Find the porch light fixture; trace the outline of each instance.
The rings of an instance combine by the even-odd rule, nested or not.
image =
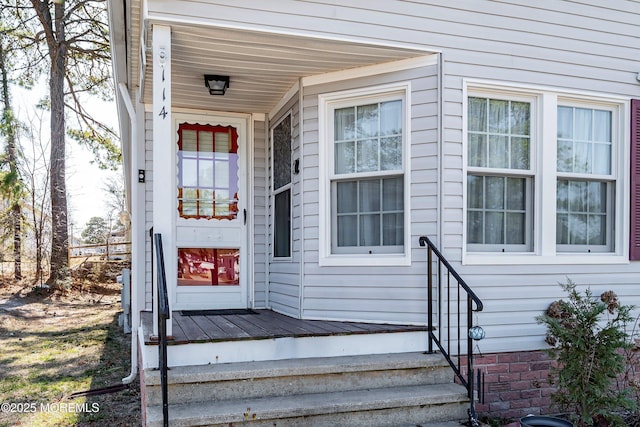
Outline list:
[[[210,95],[225,95],[226,91],[229,86],[229,76],[215,75],[204,75],[205,86],[209,89]]]

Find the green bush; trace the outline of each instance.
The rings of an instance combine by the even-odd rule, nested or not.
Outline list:
[[[636,409],[637,402],[631,397],[632,393],[629,387],[619,387],[618,380],[627,372],[627,360],[624,355],[631,347],[631,338],[627,332],[627,326],[633,319],[631,315],[632,306],[620,305],[616,294],[611,291],[604,292],[599,299],[594,298],[589,288],[582,294],[576,290],[576,285],[570,281],[566,284],[560,284],[569,296],[551,304],[544,315],[537,317],[537,321],[547,326],[547,343],[551,346],[547,351],[558,363],[550,369],[550,382],[558,389],[551,397],[564,413],[568,413],[572,421],[579,426],[603,425],[608,426],[626,426],[621,415],[626,411],[632,411]]]

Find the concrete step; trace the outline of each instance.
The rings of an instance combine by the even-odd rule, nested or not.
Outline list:
[[[447,363],[441,355],[419,353],[410,353],[281,360],[261,362],[249,362],[177,367],[171,368],[168,373],[169,399],[170,404],[193,403],[203,401],[216,401],[273,396],[289,396],[295,394],[322,393],[417,385],[444,384],[453,382],[453,374]],[[145,370],[146,400],[148,406],[161,405],[160,375],[158,371]]]
[[[468,403],[465,389],[457,384],[447,384],[393,387],[322,393],[312,393],[296,395],[238,399],[216,402],[202,402],[171,404],[169,410],[170,426],[196,426],[227,427],[235,423],[255,427],[332,427],[336,426],[347,427],[375,426],[379,427],[418,426],[438,426],[436,423],[465,419]],[[147,426],[162,426],[162,409],[158,406],[147,408]]]

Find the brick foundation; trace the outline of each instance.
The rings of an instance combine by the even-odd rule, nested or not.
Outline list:
[[[474,370],[480,369],[485,376],[484,399],[484,404],[476,403],[476,411],[480,417],[501,418],[515,420],[530,414],[537,415],[550,415],[559,413],[559,409],[552,404],[551,395],[556,389],[549,384],[548,376],[550,367],[557,364],[543,351],[525,351],[479,355],[474,355]],[[640,350],[633,350],[630,354],[626,355],[628,366],[626,384],[632,385],[631,391],[636,399],[640,399]],[[461,360],[463,371],[466,366],[466,360]]]
[[[474,369],[479,369],[485,374],[485,389],[484,404],[477,404],[476,409],[480,416],[498,417],[509,419],[516,419],[530,414],[539,415],[551,414],[558,411],[552,406],[550,395],[555,389],[549,385],[548,377],[549,369],[553,362],[544,351],[528,351],[522,352],[488,354],[474,357]]]

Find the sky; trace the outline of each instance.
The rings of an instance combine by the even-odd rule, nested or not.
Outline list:
[[[75,141],[68,138],[67,149],[67,168],[66,172],[69,216],[73,234],[79,236],[90,218],[95,216],[104,217],[109,213],[105,202],[107,195],[105,188],[107,182],[117,176],[122,171],[108,171],[102,170],[96,165],[92,163],[93,156],[89,150],[81,146]],[[37,101],[43,96],[36,90],[29,91],[13,86],[12,91],[14,101],[12,105],[17,114],[19,119],[31,114]],[[114,102],[104,102],[98,99],[91,99],[87,107],[93,116],[118,131],[116,107]],[[43,137],[49,140],[49,120],[48,115],[42,127]],[[46,83],[39,87],[47,89]]]
[[[67,189],[70,215],[75,224],[82,228],[91,217],[98,216],[105,217],[108,213],[105,201],[107,199],[106,186],[107,181],[115,178],[117,174],[122,174],[121,170],[115,171],[108,171],[102,170],[96,165],[91,163],[93,156],[89,150],[78,145],[75,141],[71,141],[67,147],[69,154],[67,168]],[[110,126],[118,132],[117,117],[115,102],[108,103],[94,100],[90,108],[92,115]]]

